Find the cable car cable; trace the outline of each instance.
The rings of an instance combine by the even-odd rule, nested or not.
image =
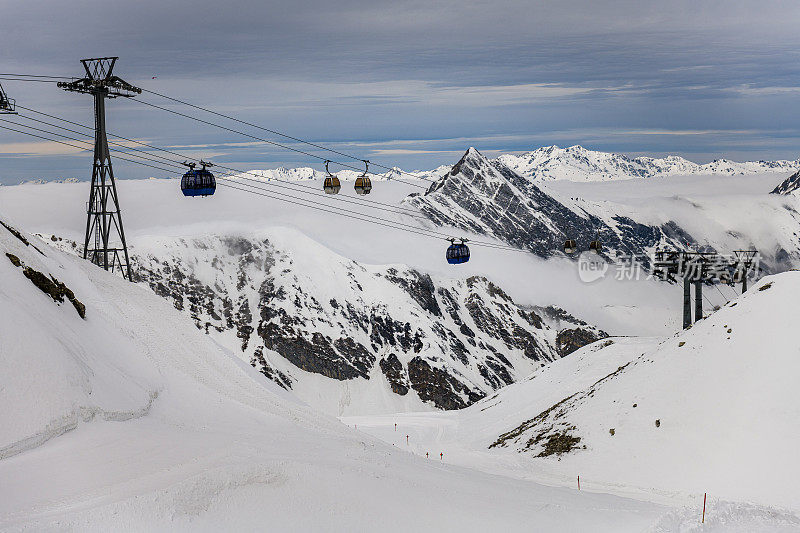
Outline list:
[[[323,161],[329,161],[325,157],[279,143],[243,132],[180,112],[139,99],[135,99],[132,101],[145,105],[171,113],[179,116],[234,133],[269,144]],[[329,160],[338,165],[361,172],[361,168],[337,161]],[[419,188],[427,190],[429,187],[397,179],[402,183]]]
[[[75,145],[54,139],[12,128],[0,124],[0,128],[30,136],[68,146],[82,150],[89,151],[93,143],[86,141],[78,141],[81,142],[85,142],[91,146],[89,148]],[[114,156],[119,159],[146,166],[172,174],[173,170],[166,169],[138,161],[125,158],[121,156]]]
[[[175,102],[231,120],[246,125],[298,142],[351,159],[363,162],[363,158],[350,154],[316,143],[296,137],[268,128],[249,122],[194,104],[147,89],[142,88],[143,91]],[[397,169],[399,172],[433,183],[436,181],[414,175],[414,174]],[[394,168],[381,165],[376,162],[372,165],[389,170],[395,170]]]
[[[4,73],[0,73],[0,76],[12,76],[28,78],[42,78],[59,79],[63,80],[64,79],[78,79],[75,77],[60,76],[42,75],[26,74]]]
[[[342,208],[334,207],[337,211],[319,208],[328,212],[337,213],[343,216],[349,216],[358,220],[369,221],[377,224],[391,227],[439,239],[450,240],[448,235],[435,230],[429,230],[400,222],[384,219],[352,211]],[[6,119],[1,119],[15,125],[86,144],[87,147],[78,146],[58,140],[0,125],[1,128],[68,146],[81,150],[88,150],[93,142],[74,138],[10,121]],[[523,252],[527,252],[527,250],[497,244],[478,241],[471,241],[474,245],[501,250]],[[160,170],[169,173],[173,172],[172,170],[124,157],[119,155],[115,155],[118,159]],[[238,188],[243,191],[285,201],[290,201],[267,194]],[[318,205],[325,205],[303,198],[299,198],[289,195],[281,194],[290,198]],[[264,191],[261,187],[245,184],[245,186]],[[220,179],[231,181],[229,177],[221,177]],[[268,185],[268,182],[257,182],[261,185]]]
[[[0,116],[0,120],[8,122],[17,126],[53,135],[77,142],[84,143],[91,147],[94,145],[94,141],[79,139],[58,133],[15,122]],[[156,159],[146,157],[135,153],[116,150],[110,150],[115,154],[126,154],[159,164],[176,166],[174,163],[161,161]],[[120,158],[124,160],[131,161],[128,159]],[[161,170],[166,170],[162,168]]]
[[[363,205],[377,209],[373,204],[384,206],[400,214],[404,214],[424,220],[429,220],[416,210],[373,200],[368,200],[346,195],[342,197],[338,196],[333,197],[341,201],[357,203],[355,205]],[[275,181],[289,185],[294,190],[316,196],[328,197],[319,193],[317,188],[286,180],[275,178],[268,181]],[[185,155],[129,138],[107,132],[107,135],[177,156],[183,160],[192,158]],[[93,132],[94,128],[59,117],[21,106],[16,107],[82,127]],[[238,174],[248,174],[260,178],[264,178],[252,171],[244,171],[218,164],[219,168],[227,169]],[[25,118],[76,133],[80,133],[65,127],[38,120],[32,117],[26,116]],[[171,162],[181,168],[182,161],[172,160],[162,156],[157,156]],[[267,183],[267,181],[241,177],[243,179],[261,183]],[[109,140],[109,143],[124,147],[124,145]],[[307,193],[298,189],[298,187],[314,192]],[[125,147],[139,152],[150,153],[129,147]]]
[[[165,164],[175,164],[177,161],[146,151],[127,146],[121,143],[116,142],[112,140],[108,140],[109,144],[121,147],[131,151],[150,155],[164,160]],[[45,121],[40,120],[26,115],[17,114],[18,117],[33,121],[66,131],[68,131],[79,135],[83,135],[83,132],[78,131]],[[146,158],[143,156],[137,156],[156,162],[160,162],[155,159]],[[127,151],[115,150],[115,152],[122,153],[132,153]]]

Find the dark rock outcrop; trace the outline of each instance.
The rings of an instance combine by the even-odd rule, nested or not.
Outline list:
[[[48,276],[43,273],[25,265],[18,257],[10,253],[6,253],[7,258],[16,268],[22,268],[24,276],[31,281],[31,283],[53,299],[57,303],[63,303],[65,299],[69,301],[82,319],[86,318],[86,306],[76,298],[72,290],[53,276]]]
[[[405,374],[402,364],[394,353],[390,353],[388,357],[380,360],[379,365],[383,373],[390,385],[393,392],[402,396],[406,395],[409,391],[409,386],[407,377]]]
[[[408,370],[410,385],[423,401],[430,401],[438,408],[446,410],[461,409],[485,397],[485,392],[472,390],[462,382],[455,378],[449,373],[439,368],[432,367],[429,362],[419,357],[414,357],[408,364]]]
[[[799,189],[800,189],[800,170],[787,178],[780,184],[771,191],[771,194],[787,195]]]
[[[557,339],[557,348],[560,356],[563,357],[570,354],[579,349],[598,340],[607,336],[605,333],[582,328],[575,328],[573,329],[564,329],[558,332]]]

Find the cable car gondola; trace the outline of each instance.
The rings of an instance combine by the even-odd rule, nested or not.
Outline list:
[[[361,195],[365,195],[370,193],[372,188],[371,181],[367,175],[369,162],[368,160],[364,160],[365,165],[365,169],[364,174],[356,178],[354,187],[357,194]]]
[[[565,241],[564,246],[564,251],[567,255],[571,255],[575,253],[577,250],[577,244],[575,240],[570,239]]]
[[[325,162],[325,168],[327,173],[327,177],[325,178],[323,188],[325,193],[330,194],[338,194],[341,188],[340,180],[337,177],[330,173],[328,166],[331,161],[327,160]]]
[[[214,175],[206,169],[213,164],[200,160],[202,168],[195,171],[195,163],[188,163],[186,162],[182,163],[190,169],[184,174],[181,181],[181,190],[185,196],[209,196],[214,194],[216,187]]]
[[[468,241],[462,238],[460,243],[455,243],[455,239],[449,239],[451,243],[446,252],[446,259],[449,264],[460,264],[468,262],[470,258],[470,252],[468,247],[465,243]]]
[[[590,251],[596,254],[600,253],[602,249],[602,245],[601,242],[598,237],[598,239],[591,241],[589,247]]]

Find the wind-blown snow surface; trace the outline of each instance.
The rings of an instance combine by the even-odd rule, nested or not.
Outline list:
[[[639,495],[662,501],[698,501],[706,491],[715,499],[789,508],[789,513],[774,514],[788,530],[800,530],[800,463],[795,446],[800,439],[800,401],[795,390],[800,361],[796,332],[796,302],[800,293],[800,272],[789,272],[764,278],[752,290],[688,330],[666,340],[614,338],[598,342],[536,371],[529,379],[510,386],[458,413],[409,414],[378,418],[349,418],[345,420],[390,442],[398,440],[392,426],[397,421],[402,435],[410,433],[416,453],[444,450],[456,462],[474,464],[506,472],[522,472],[521,477],[571,486],[578,474],[585,489]],[[547,455],[546,446],[552,435],[576,438],[559,452]],[[771,526],[750,524],[750,530],[772,530]]]
[[[0,529],[122,531],[161,530],[211,531],[230,530],[441,530],[450,531],[529,530],[532,524],[546,531],[638,531],[657,521],[665,508],[618,497],[553,488],[429,461],[384,444],[305,407],[207,337],[170,304],[148,291],[28,237],[30,245],[0,226],[0,415]],[[29,280],[32,270],[63,284],[85,307],[85,320],[69,302],[59,304]]]

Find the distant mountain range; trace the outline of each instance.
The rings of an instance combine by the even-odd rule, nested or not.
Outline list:
[[[718,159],[706,164],[698,164],[676,155],[670,155],[663,158],[642,157],[631,157],[621,154],[591,150],[578,145],[563,148],[553,145],[516,155],[504,154],[491,161],[499,163],[523,177],[535,181],[549,181],[564,180],[581,182],[594,181],[605,181],[685,175],[743,175],[770,172],[794,172],[800,169],[800,158],[796,160],[756,161],[738,162],[725,159]],[[280,167],[276,169],[250,170],[225,176],[232,179],[248,178],[269,181],[302,181],[323,179],[326,174],[321,168],[304,167],[288,168]],[[408,171],[395,167],[385,172],[378,172],[374,166],[369,173],[374,180],[437,180],[450,171],[451,165],[443,165],[433,169]],[[362,172],[332,165],[331,169],[342,181],[354,181]],[[49,182],[42,179],[31,179],[22,183],[39,184]],[[80,181],[77,177],[48,181],[69,182]],[[362,165],[360,161],[352,164],[356,166]]]
[[[671,155],[664,158],[638,157],[631,158],[626,155],[589,150],[579,145],[563,148],[554,145],[518,155],[501,155],[497,160],[518,174],[531,179],[542,181],[562,180],[581,181],[603,181],[623,179],[662,177],[678,175],[707,175],[711,174],[732,175],[739,175],[768,172],[790,172],[800,168],[800,159],[794,160],[736,162],[724,159],[719,159],[706,164],[698,164],[678,156]]]
[[[505,154],[493,160],[526,178],[536,181],[568,180],[573,181],[603,181],[683,175],[742,175],[769,172],[792,172],[800,169],[800,160],[755,161],[739,162],[723,159],[718,159],[706,164],[699,164],[675,155],[670,155],[663,158],[643,157],[631,157],[621,154],[590,150],[578,145],[563,148],[553,145],[517,155]],[[242,177],[260,177],[267,180],[294,180],[317,179],[324,177],[325,172],[308,167],[290,169],[256,170],[238,175]],[[448,173],[451,167],[447,165],[430,170],[406,172],[396,168],[376,176],[377,179],[437,179]],[[360,173],[346,168],[336,173],[343,180],[354,180]]]

